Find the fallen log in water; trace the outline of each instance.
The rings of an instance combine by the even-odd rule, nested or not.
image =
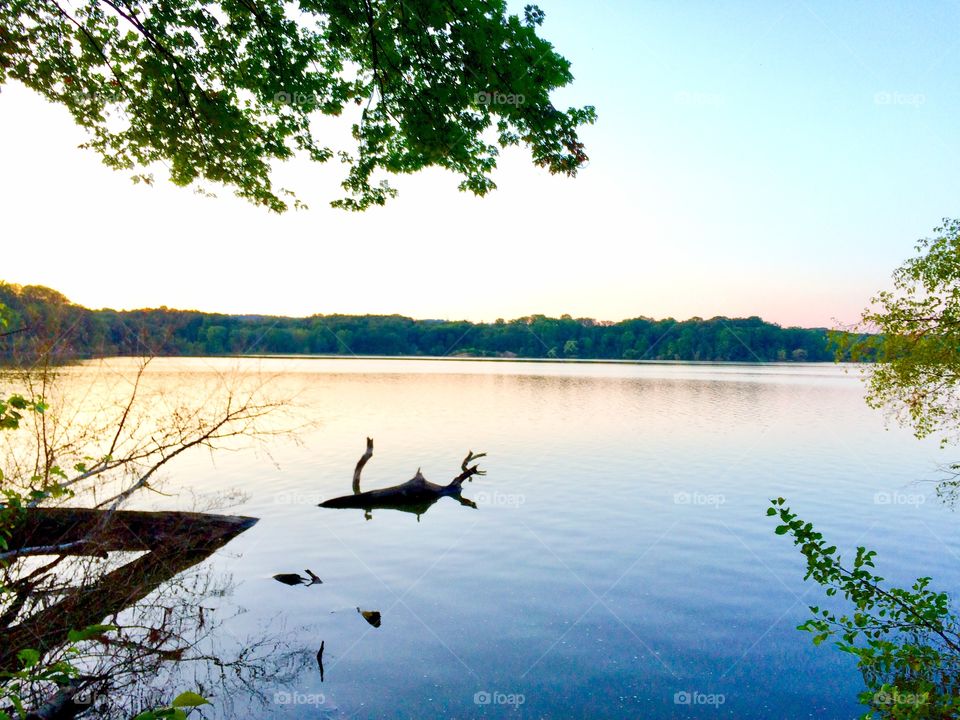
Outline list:
[[[215,542],[227,534],[230,538],[256,524],[257,518],[238,516],[226,516],[191,512],[109,511],[86,508],[60,508],[31,508],[14,527],[8,544],[11,554],[61,554],[82,555],[99,554],[103,551],[128,551],[149,550],[172,543],[185,544],[198,547],[208,542]]]
[[[83,508],[35,508],[27,511],[12,533],[8,548],[13,556],[46,555],[103,555],[112,551],[149,551],[125,565],[67,591],[62,600],[24,618],[11,617],[0,628],[0,671],[10,671],[18,666],[16,655],[19,650],[29,647],[44,653],[65,643],[71,630],[94,625],[139,601],[167,580],[198,563],[257,522],[257,518],[182,512],[108,511]]]
[[[360,492],[360,476],[362,469],[373,453],[373,440],[367,437],[367,447],[354,472],[353,483],[354,494],[330,499],[320,503],[320,507],[341,509],[346,508],[354,508],[369,511],[380,508],[398,509],[421,514],[440,498],[446,496],[453,497],[465,505],[476,507],[471,501],[461,496],[462,483],[475,475],[484,475],[485,471],[480,470],[478,466],[470,464],[487,454],[469,451],[461,464],[461,473],[444,486],[426,480],[419,469],[413,478],[399,485],[364,492]]]

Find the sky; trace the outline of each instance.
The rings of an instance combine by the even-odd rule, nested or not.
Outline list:
[[[293,160],[276,168],[279,183],[294,188],[311,209],[275,215],[222,192],[213,200],[160,181],[152,187],[133,185],[126,174],[107,169],[95,154],[76,147],[86,138],[65,111],[11,82],[0,91],[0,280],[47,285],[86,307],[126,309],[164,306],[234,313],[305,315],[317,313],[398,313],[419,318],[490,320],[538,313],[615,320],[631,317],[758,316],[786,325],[825,326],[853,322],[875,292],[889,285],[890,274],[946,216],[957,215],[960,186],[960,5],[954,2],[706,2],[539,0],[547,18],[541,32],[573,63],[574,83],[555,94],[558,106],[595,104],[600,120],[582,133],[591,161],[576,179],[549,176],[520,148],[505,152],[494,178],[500,189],[483,199],[457,191],[458,177],[437,169],[391,181],[401,194],[386,206],[355,215],[326,205],[339,196],[340,165]]]

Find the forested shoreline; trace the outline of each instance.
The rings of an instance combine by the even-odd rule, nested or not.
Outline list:
[[[57,291],[42,287],[0,283],[0,302],[11,310],[11,319],[0,342],[0,356],[8,359],[31,355],[51,342],[54,356],[68,358],[142,354],[172,356],[239,354],[278,354],[488,357],[765,362],[834,360],[834,351],[826,328],[782,327],[757,317],[674,320],[641,317],[615,322],[565,316],[558,318],[535,315],[489,323],[426,319],[418,320],[398,315],[315,315],[301,318],[249,315],[231,315],[165,308],[126,311],[92,310],[73,303]]]

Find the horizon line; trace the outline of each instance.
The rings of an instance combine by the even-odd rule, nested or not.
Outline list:
[[[136,313],[141,312],[176,312],[239,318],[260,318],[302,320],[320,317],[343,317],[352,318],[375,317],[396,317],[418,322],[469,323],[475,325],[495,325],[501,322],[505,324],[536,318],[551,320],[571,320],[577,322],[588,321],[602,325],[614,325],[635,320],[644,320],[656,323],[670,321],[679,323],[721,320],[731,321],[757,319],[761,322],[787,329],[794,328],[808,330],[829,330],[842,329],[840,323],[830,326],[785,325],[779,322],[764,319],[762,315],[756,314],[741,316],[715,315],[708,317],[696,315],[681,319],[670,316],[658,318],[641,314],[614,320],[583,316],[575,317],[568,313],[552,316],[541,313],[528,313],[508,319],[482,320],[418,317],[397,312],[316,312],[304,315],[279,314],[258,312],[231,312],[193,308],[180,308],[167,306],[118,308],[108,307],[92,308],[73,301],[61,292],[48,286],[37,284],[21,284],[0,280],[0,287],[7,286],[19,296],[24,290],[37,289],[55,293],[67,304],[92,312]]]

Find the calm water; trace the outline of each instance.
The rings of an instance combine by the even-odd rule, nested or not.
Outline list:
[[[901,430],[884,430],[882,416],[864,406],[859,378],[831,365],[762,366],[497,363],[396,360],[166,360],[151,365],[150,381],[186,398],[199,397],[215,373],[236,369],[274,376],[271,391],[295,396],[300,414],[317,423],[301,433],[301,445],[279,440],[263,451],[190,456],[169,469],[165,490],[174,497],[142,496],[140,506],[191,508],[218,492],[243,491],[228,512],[259,517],[260,522],[209,560],[204,569],[230,586],[204,602],[221,623],[213,643],[226,656],[266,639],[279,644],[266,652],[262,674],[249,689],[207,690],[216,707],[208,717],[356,718],[844,718],[856,716],[860,678],[850,659],[827,647],[816,648],[795,627],[822,598],[817,588],[802,582],[803,560],[764,514],[769,497],[781,495],[844,549],[861,542],[878,550],[882,575],[899,582],[929,573],[943,589],[956,589],[960,574],[957,516],[934,497],[935,464],[952,458]],[[467,450],[484,451],[486,475],[464,485],[477,510],[444,497],[421,517],[392,510],[328,510],[316,504],[350,492],[351,473],[369,435],[376,439],[375,455],[364,470],[364,490],[409,480],[419,466],[434,483],[451,480]],[[125,361],[74,370],[72,383],[107,382]],[[288,587],[272,579],[272,574],[315,570],[324,585]],[[186,669],[170,682],[186,690],[203,681]],[[383,624],[374,629],[356,608],[380,611]],[[312,656],[324,641],[324,682]],[[298,666],[296,650],[310,661]]]

